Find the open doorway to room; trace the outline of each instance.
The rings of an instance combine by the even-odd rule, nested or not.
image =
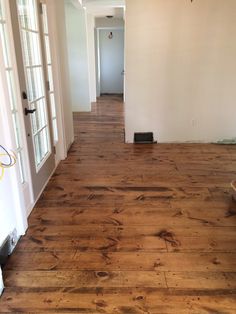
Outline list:
[[[116,94],[123,95],[124,91],[124,35],[123,18],[117,21],[120,26],[111,28],[109,27],[105,27],[97,28],[97,34],[96,38],[97,42],[97,68],[98,78],[97,83],[98,87],[97,88],[101,95],[105,95]],[[104,24],[105,26],[106,22],[103,18]],[[102,22],[100,18],[100,23]]]
[[[85,0],[81,1],[75,0],[69,0],[65,2],[65,8],[67,36],[68,61],[69,67],[72,104],[72,109],[74,113],[79,112],[90,112],[92,108],[91,104],[96,102],[98,97],[105,94],[111,95],[118,94],[123,96],[124,92],[124,77],[125,73],[124,64],[124,58],[125,0]]]
[[[93,91],[95,94],[95,98],[106,95],[119,95],[123,96],[124,92],[124,86],[125,64],[124,60],[125,16],[125,0],[109,0],[103,1],[86,0],[81,3],[86,10],[87,18],[87,26],[89,65],[90,90],[91,100],[93,103]],[[95,62],[93,67],[94,60]]]

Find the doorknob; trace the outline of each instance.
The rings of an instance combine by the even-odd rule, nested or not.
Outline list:
[[[26,107],[24,111],[26,116],[29,114],[34,114],[32,113],[36,112],[36,109],[33,109],[31,110],[27,108]]]
[[[121,73],[121,75],[125,75],[125,71],[124,69]]]

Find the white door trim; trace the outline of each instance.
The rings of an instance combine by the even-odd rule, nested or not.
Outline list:
[[[67,156],[66,134],[65,133],[66,128],[65,123],[65,117],[66,115],[63,104],[63,98],[62,94],[63,86],[61,78],[63,74],[62,71],[58,49],[59,36],[58,32],[56,19],[54,6],[56,4],[49,0],[46,0],[47,9],[48,17],[48,29],[50,41],[52,64],[52,69],[54,85],[54,90],[56,106],[57,121],[58,133],[58,141],[56,147],[56,164],[58,164],[60,160],[64,160]]]

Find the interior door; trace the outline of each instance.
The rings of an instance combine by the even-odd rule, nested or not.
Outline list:
[[[99,32],[100,61],[101,90],[101,94],[123,94],[124,84],[124,30],[115,30],[101,29]]]
[[[32,181],[34,198],[36,200],[47,182],[55,167],[55,158],[53,150],[52,127],[50,112],[50,101],[48,95],[47,88],[48,84],[46,79],[47,75],[46,71],[47,67],[45,57],[43,41],[44,40],[42,22],[40,15],[42,12],[42,4],[37,0],[11,0],[10,5],[13,24],[13,34],[16,47],[21,47],[21,49],[17,49],[16,54],[20,87],[22,94],[22,103],[24,114],[24,119],[27,135],[27,142],[29,154]]]

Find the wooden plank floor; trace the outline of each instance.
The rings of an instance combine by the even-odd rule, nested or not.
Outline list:
[[[102,97],[93,107],[92,113],[74,114],[76,140],[71,149],[67,160],[61,162],[30,217],[28,233],[22,239],[4,269],[6,289],[0,301],[0,313],[64,313],[165,314],[169,313],[214,314],[236,313],[236,205],[231,199],[230,181],[236,178],[236,146],[185,144],[131,145],[124,144],[123,106],[119,97]]]

